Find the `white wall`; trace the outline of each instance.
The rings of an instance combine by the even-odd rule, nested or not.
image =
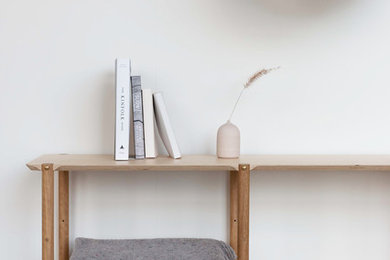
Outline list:
[[[389,91],[390,2],[386,0],[322,0],[182,1],[42,1],[13,0],[2,1],[0,11],[0,181],[0,245],[3,259],[41,259],[41,230],[40,175],[30,173],[25,166],[26,162],[43,153],[113,153],[113,71],[115,57],[131,57],[135,73],[142,74],[143,86],[164,92],[171,120],[183,153],[215,153],[215,137],[217,128],[226,120],[243,83],[250,74],[260,68],[281,65],[281,70],[265,77],[244,95],[233,121],[241,128],[243,154],[271,153],[327,153],[331,154],[356,153],[390,153]],[[390,177],[389,173],[313,172],[264,172],[252,174],[251,197],[251,259],[290,260],[321,259],[343,260],[390,259]],[[82,236],[101,238],[179,237],[209,237],[227,240],[227,176],[223,173],[73,173],[71,180],[71,238]]]

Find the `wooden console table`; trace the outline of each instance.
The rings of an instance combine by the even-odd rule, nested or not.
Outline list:
[[[155,159],[120,161],[114,161],[112,155],[81,155],[55,154],[41,156],[27,164],[30,169],[42,172],[42,260],[54,260],[54,172],[58,171],[59,176],[58,180],[59,230],[59,260],[69,259],[69,172],[74,171],[226,171],[230,173],[230,244],[237,254],[239,260],[249,260],[249,203],[250,171],[255,170],[261,171],[278,170],[326,170],[341,171],[352,170],[375,171],[390,171],[390,155],[244,155],[237,159],[219,159],[213,155],[188,155],[176,160],[166,157],[159,157]]]

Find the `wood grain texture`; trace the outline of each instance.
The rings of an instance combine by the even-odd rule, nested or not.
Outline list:
[[[54,173],[52,164],[42,164],[41,168],[42,170],[42,260],[54,260]]]
[[[180,159],[175,159],[165,156],[160,156],[155,159],[120,161],[115,161],[112,155],[78,155],[52,154],[40,156],[26,165],[32,170],[40,170],[41,164],[46,163],[54,164],[54,170],[71,171],[172,171],[223,171],[238,170],[238,164],[249,164],[252,170],[336,170],[390,171],[390,155],[242,155],[237,159],[220,159],[213,155],[188,155],[184,156]]]
[[[131,159],[128,161],[115,161],[112,155],[72,155],[59,154],[55,155],[43,155],[29,163],[26,165],[32,170],[36,170],[41,163],[52,163],[55,170],[80,171],[148,171],[146,170],[155,171],[219,171],[238,170],[238,159],[219,159],[215,156],[209,155],[196,155],[184,156],[180,159],[173,159],[167,156],[160,156],[154,159],[149,159],[137,160]]]
[[[236,171],[230,171],[230,245],[234,250],[237,254],[238,250],[238,181],[238,172]]]
[[[59,256],[59,260],[69,260],[69,171],[59,171],[58,180],[58,198],[59,212],[58,216],[59,226]]]
[[[244,164],[240,164],[239,168],[238,177],[238,251],[237,256],[238,254],[238,260],[249,260],[249,210],[250,204],[249,206],[250,192],[250,165]]]

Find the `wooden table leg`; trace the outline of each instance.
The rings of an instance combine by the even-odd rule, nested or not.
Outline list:
[[[54,177],[53,164],[42,164],[42,226],[42,260],[54,260]]]
[[[236,253],[238,252],[238,182],[237,184],[238,176],[238,171],[230,171],[230,244]]]
[[[69,171],[59,171],[58,182],[58,194],[59,216],[59,220],[58,218],[59,224],[59,260],[69,260]]]
[[[250,184],[250,166],[247,164],[239,164],[238,181],[238,260],[249,260],[249,206]]]

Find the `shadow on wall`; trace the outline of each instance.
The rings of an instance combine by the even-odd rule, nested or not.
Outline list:
[[[334,10],[342,8],[358,0],[252,0],[257,4],[262,6],[275,13],[292,16],[313,16],[322,15]]]

